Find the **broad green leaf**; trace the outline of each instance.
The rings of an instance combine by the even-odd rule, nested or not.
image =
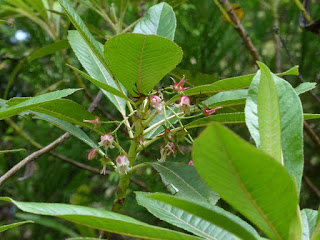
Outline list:
[[[212,108],[219,106],[229,106],[245,104],[246,96],[247,98],[248,90],[246,89],[239,89],[241,90],[237,90],[220,92],[214,95],[203,102],[205,104]]]
[[[320,211],[320,206],[317,212],[317,216],[316,223],[314,227],[313,234],[312,232],[311,240],[319,240],[320,238],[320,213],[319,215]]]
[[[72,48],[81,64],[92,78],[99,81],[103,84],[110,86],[109,90],[113,88],[121,92],[121,90],[114,81],[99,59],[91,49],[90,47],[78,31],[68,31],[68,40]],[[106,97],[110,100],[123,115],[125,114],[125,106],[126,104],[124,99],[117,97],[117,94],[111,93],[102,88],[102,91]],[[102,55],[103,52],[103,45],[97,42],[93,39],[99,50]]]
[[[259,147],[283,165],[281,143],[281,123],[280,110],[278,96],[276,86],[270,71],[267,66],[260,62],[257,62],[260,68],[260,79],[258,89],[257,99],[258,117],[258,121],[260,141],[261,145],[257,147]]]
[[[23,220],[32,220],[32,222],[33,222],[40,225],[45,226],[50,228],[55,229],[62,233],[69,235],[67,236],[76,237],[80,235],[77,233],[64,224],[63,224],[55,219],[47,217],[36,215],[27,213],[23,213],[19,212],[21,213],[16,213],[15,216],[16,217]]]
[[[33,97],[16,105],[13,106],[5,107],[0,108],[0,120],[6,118],[13,116],[27,110],[29,110],[40,105],[60,98],[65,97],[79,90],[80,89],[66,89],[64,90],[60,90]]]
[[[10,153],[14,152],[27,151],[26,149],[12,149],[10,150],[0,150],[0,154]]]
[[[186,129],[192,128],[205,126],[210,124],[213,122],[218,122],[226,124],[236,124],[245,123],[245,116],[243,112],[236,112],[234,113],[216,114],[211,116],[198,119],[186,125],[185,126]]]
[[[33,223],[33,221],[21,221],[23,222],[19,222],[7,225],[0,226],[0,232],[2,232],[15,227],[28,223]]]
[[[70,46],[67,40],[61,40],[43,47],[35,51],[29,56],[28,61],[30,63],[34,60],[41,58],[45,56],[50,55],[56,52],[70,47]]]
[[[281,143],[284,165],[292,176],[295,178],[298,188],[298,193],[300,190],[303,167],[303,113],[300,99],[290,84],[286,81],[272,74],[277,90],[280,108],[281,124]],[[260,78],[260,73],[258,72],[253,81],[249,89],[245,110],[246,120],[246,124],[257,146],[261,146],[260,141],[258,117],[257,104],[257,95]]]
[[[198,86],[200,85],[211,84],[214,82],[221,80],[222,79],[215,76],[207,74],[199,73],[194,73],[188,70],[182,69],[175,69],[169,73],[176,81],[180,81],[181,80],[183,76],[185,76],[186,82],[185,81],[185,86],[192,87]]]
[[[315,88],[316,87],[316,83],[312,82],[305,82],[303,83],[302,83],[298,86],[295,88],[294,89],[298,95],[299,95],[306,92],[311,90]]]
[[[174,40],[174,36],[176,27],[176,19],[175,14],[171,6],[164,2],[163,2],[149,8],[146,14],[143,18],[135,27],[133,33],[150,34],[158,35],[164,37],[168,38],[170,40]]]
[[[183,163],[173,162],[166,162],[162,164],[156,162],[150,163],[160,174],[163,182],[168,189],[171,193],[183,198],[189,199],[195,202],[203,202],[207,204],[214,204],[218,201],[219,197],[215,192],[213,192],[201,178],[194,167]]]
[[[273,159],[269,155],[246,142],[242,139],[226,128],[217,124],[212,124],[201,134],[195,142],[193,148],[193,160],[196,168],[200,175],[213,190],[219,194],[221,198],[227,202],[263,231],[270,239],[297,240],[301,240],[302,234],[300,218],[298,208],[298,196],[295,184],[293,179],[282,165]]]
[[[117,79],[118,79],[133,97],[141,94],[147,95],[157,83],[181,61],[182,57],[182,51],[180,47],[173,42],[163,37],[152,35],[132,34],[123,34],[115,36],[106,42],[104,53],[110,69]]]
[[[303,240],[310,240],[312,234],[316,225],[316,223],[318,212],[314,210],[308,209],[303,209],[301,212],[302,221],[303,227]]]
[[[116,213],[110,211],[100,210],[93,208],[66,204],[52,203],[19,202],[3,196],[0,200],[6,201],[14,203],[17,207],[23,211],[35,214],[43,215],[54,216],[79,224],[102,230],[144,239],[179,240],[195,240],[200,238],[182,233],[171,230],[150,225],[127,216]]]
[[[251,75],[247,75],[229,78],[224,79],[217,81],[213,83],[195,87],[184,91],[184,94],[189,96],[203,94],[208,95],[212,95],[219,92],[248,88],[249,87],[252,80],[255,75],[253,74],[249,74]],[[297,75],[298,73],[298,66],[296,66],[283,73],[280,73],[276,74],[277,76],[292,75]],[[178,100],[180,96],[175,96],[169,100],[167,104],[170,104]]]
[[[90,138],[88,137],[86,133],[79,128],[70,123],[60,119],[42,113],[30,111],[32,113],[37,116],[37,118],[47,121],[64,130],[68,132],[82,141],[88,145],[92,148],[94,148],[98,149],[98,145]],[[101,154],[104,155],[104,154],[100,149]]]
[[[132,104],[134,104],[129,98],[117,89],[101,81],[97,80],[93,78],[76,68],[70,65],[67,65],[71,68],[77,72],[82,76],[84,77],[88,80],[95,85],[100,88],[100,89],[112,94],[113,95],[117,96],[124,99],[128,101],[131,101]]]
[[[161,219],[195,234],[206,239],[218,239],[225,240],[238,239],[237,237],[248,240],[255,239],[259,236],[255,229],[238,217],[217,206],[209,206],[211,207],[204,206],[200,203],[193,202],[187,199],[183,199],[165,194],[148,194],[140,192],[136,192],[137,196],[137,200],[139,204],[147,208],[152,214]]]

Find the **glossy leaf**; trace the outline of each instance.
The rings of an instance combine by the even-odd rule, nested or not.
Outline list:
[[[195,166],[188,165],[184,163],[172,162],[166,162],[162,164],[155,162],[150,164],[158,171],[161,176],[162,180],[164,184],[172,194],[174,194],[179,197],[189,199],[195,202],[203,202],[209,204],[214,204],[218,201],[219,197],[215,192],[213,192],[201,178],[194,167]]]
[[[104,53],[110,69],[117,79],[119,80],[132,96],[136,96],[139,94],[147,94],[157,83],[181,61],[182,57],[182,51],[180,47],[173,42],[165,38],[154,35],[130,34],[121,34],[112,38],[106,42]]]
[[[23,222],[12,223],[14,224],[4,225],[0,226],[0,232],[2,232],[15,227],[28,223],[33,223],[33,221],[21,221]]]
[[[54,117],[50,116],[49,115],[37,112],[32,112],[31,110],[31,114],[32,113],[38,117],[40,119],[47,121],[64,130],[68,132],[82,141],[88,145],[92,148],[98,148],[98,145],[90,138],[87,135],[84,131],[70,123]],[[104,155],[102,151],[101,150],[102,155]]]
[[[70,46],[67,40],[62,40],[58,41],[43,47],[35,51],[29,56],[28,61],[29,63],[35,60],[54,53],[70,47]]]
[[[25,149],[12,149],[10,150],[0,150],[0,154],[10,153],[24,151],[28,151]]]
[[[152,214],[161,219],[195,234],[206,239],[217,239],[226,240],[237,239],[237,237],[248,240],[251,239],[257,239],[258,235],[256,231],[248,224],[236,216],[217,206],[203,206],[202,203],[194,203],[187,199],[182,199],[177,197],[159,193],[153,194],[148,194],[140,192],[137,192],[137,200],[139,204],[147,208]]]
[[[193,148],[193,161],[200,175],[212,189],[220,195],[220,197],[226,201],[258,227],[271,239],[281,239],[300,240],[302,236],[301,224],[298,209],[298,195],[294,181],[284,167],[273,159],[267,154],[251,145],[226,128],[217,124],[211,124],[200,136],[195,142]]]
[[[52,203],[34,203],[20,202],[3,196],[0,200],[6,201],[14,203],[17,207],[23,211],[36,214],[52,216],[56,216],[75,223],[102,230],[144,239],[179,240],[195,240],[200,238],[182,233],[171,230],[150,225],[127,216],[112,212],[98,209],[80,206],[66,204]]]
[[[68,40],[72,48],[81,64],[92,78],[99,81],[103,84],[110,86],[109,91],[111,87],[121,92],[122,90],[119,88],[94,52],[78,31],[68,31]],[[125,106],[126,104],[124,99],[117,97],[117,94],[111,93],[103,89],[101,90],[107,98],[113,103],[120,112],[120,113],[125,114]],[[101,55],[103,52],[103,45],[99,43],[92,39],[99,50]]]
[[[257,62],[260,68],[260,77],[258,89],[257,99],[258,121],[260,141],[260,148],[271,156],[276,160],[283,165],[282,157],[281,140],[281,123],[280,110],[278,96],[276,86],[270,71],[267,66],[260,62]]]
[[[143,18],[135,27],[133,33],[150,34],[158,35],[164,37],[168,38],[168,39],[173,41],[176,27],[176,19],[175,14],[171,6],[164,2],[163,2],[149,8],[146,14]]]
[[[303,209],[301,212],[302,221],[303,229],[303,240],[310,240],[312,234],[316,225],[316,223],[318,212],[314,210],[310,209]]]
[[[79,90],[80,89],[63,89],[65,90],[60,90],[40,95],[29,99],[13,106],[5,107],[0,108],[0,120],[6,118],[16,115],[24,111],[29,110],[42,104],[70,95],[75,92]]]
[[[281,124],[281,143],[284,165],[290,173],[295,179],[298,187],[299,192],[300,188],[303,169],[303,114],[300,99],[290,84],[286,81],[272,74],[277,90],[280,108]],[[245,110],[246,118],[246,124],[257,146],[261,145],[260,141],[257,104],[257,94],[260,78],[260,73],[258,72],[249,89]]]
[[[298,86],[295,88],[294,89],[298,95],[299,95],[306,92],[311,90],[315,88],[316,87],[316,83],[312,82],[305,82],[303,83],[302,83]]]

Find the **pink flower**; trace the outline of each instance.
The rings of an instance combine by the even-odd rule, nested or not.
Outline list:
[[[127,173],[131,168],[129,167],[130,163],[127,156],[123,155],[119,155],[116,159],[116,163],[117,165],[116,171],[121,174],[127,174]]]
[[[214,108],[210,110],[207,108],[204,109],[204,113],[207,117],[211,115],[217,110],[223,108],[220,106],[215,108]]]
[[[91,149],[91,150],[88,156],[88,160],[92,160],[95,159],[98,154],[98,150],[96,149]]]
[[[99,142],[99,146],[105,147],[106,151],[109,148],[114,148],[113,144],[114,138],[113,136],[109,134],[104,134],[106,135],[101,136],[101,141]]]
[[[179,99],[179,103],[175,105],[178,107],[179,107],[179,112],[184,112],[185,114],[189,114],[190,112],[191,105],[190,104],[190,100],[188,96],[183,96]]]
[[[101,126],[101,119],[97,116],[96,115],[94,120],[83,120],[83,122],[88,122],[94,124],[94,127],[97,128]]]
[[[170,155],[172,153],[174,158],[175,157],[177,156],[175,154],[176,150],[175,146],[173,142],[168,142],[165,147],[162,146],[160,150],[161,157],[159,158],[161,159],[158,159],[159,162],[164,163],[166,159],[166,157]]]
[[[193,160],[190,160],[188,163],[188,165],[194,165]]]
[[[162,100],[159,96],[155,95],[153,95],[153,96],[149,98],[149,100],[151,107],[155,108],[156,111],[160,114],[162,114],[163,113]]]
[[[172,79],[174,83],[173,88],[174,91],[179,92],[183,91],[187,88],[184,88],[183,86],[185,82],[185,76],[183,76],[183,77],[178,84],[173,78],[170,79]]]

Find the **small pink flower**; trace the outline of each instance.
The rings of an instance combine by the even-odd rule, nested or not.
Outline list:
[[[188,163],[188,165],[194,165],[193,160],[190,160]]]
[[[92,160],[95,159],[98,154],[98,150],[96,149],[91,149],[91,150],[88,156],[88,160]]]
[[[221,106],[217,107],[209,110],[210,109],[206,108],[204,109],[204,113],[207,117],[213,114],[214,112],[215,114],[215,111],[222,108]]]
[[[83,120],[83,122],[88,122],[94,124],[94,127],[97,128],[101,126],[101,121],[100,117],[97,116],[96,115],[94,120]]]
[[[162,146],[160,150],[161,157],[159,158],[161,159],[158,159],[159,162],[164,163],[166,159],[166,157],[170,155],[172,153],[174,158],[175,157],[177,156],[175,154],[176,150],[175,146],[173,142],[168,142],[165,147]]]
[[[129,167],[130,163],[127,156],[123,155],[119,155],[116,159],[116,163],[117,165],[116,171],[121,174],[127,174],[127,173],[131,168]]]
[[[179,92],[183,91],[187,88],[184,88],[183,86],[185,82],[185,76],[183,76],[183,77],[178,84],[173,78],[170,79],[172,79],[174,83],[173,88],[174,91]]]
[[[163,113],[162,100],[159,96],[155,95],[153,95],[153,96],[149,98],[149,100],[151,107],[155,108],[156,111],[160,114],[162,114]]]
[[[179,99],[179,103],[175,105],[178,107],[179,107],[179,112],[184,112],[185,114],[189,114],[190,112],[191,105],[190,104],[190,100],[188,96],[183,96]]]
[[[109,134],[104,134],[106,135],[101,136],[101,141],[99,142],[99,146],[105,147],[106,151],[109,148],[114,148],[113,144],[114,138],[113,136]]]

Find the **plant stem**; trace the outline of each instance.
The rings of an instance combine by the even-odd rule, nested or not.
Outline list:
[[[299,0],[294,0],[295,3],[299,9],[302,13],[309,23],[311,23],[313,20],[312,19],[304,7]]]

